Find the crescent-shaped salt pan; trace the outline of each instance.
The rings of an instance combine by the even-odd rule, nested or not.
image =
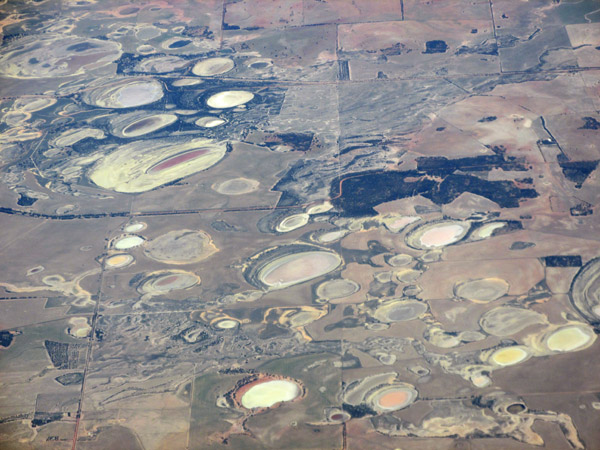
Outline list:
[[[577,311],[590,323],[594,325],[600,323],[600,258],[596,258],[585,264],[579,271],[575,277],[570,290],[570,294],[571,302]]]
[[[71,146],[87,138],[90,138],[100,140],[105,138],[105,135],[103,131],[99,129],[87,127],[81,128],[72,128],[64,131],[54,138],[50,140],[49,144],[53,147],[61,148]]]
[[[116,109],[136,107],[151,104],[161,99],[164,95],[162,84],[158,81],[151,78],[128,78],[115,81],[109,82],[85,92],[82,97],[83,101],[90,105],[105,108],[118,108]]]
[[[409,225],[421,219],[419,216],[406,216],[391,214],[383,219],[383,223],[387,229],[393,232],[397,233],[401,231]]]
[[[193,74],[199,76],[211,76],[220,75],[228,72],[233,69],[235,65],[233,60],[228,58],[220,57],[215,58],[211,58],[200,61],[193,66],[192,71]]]
[[[44,34],[24,37],[10,42],[3,50],[0,60],[0,75],[7,77],[27,79],[65,77],[80,75],[109,64],[118,59],[122,55],[121,45],[114,41],[89,38],[60,34]]]
[[[311,206],[307,208],[306,213],[312,215],[321,214],[330,211],[333,207],[333,205],[328,201],[324,201],[324,202],[317,204]]]
[[[203,83],[203,80],[199,79],[196,79],[183,78],[176,80],[171,84],[176,87],[192,86],[197,85]]]
[[[217,109],[231,108],[242,105],[250,101],[254,98],[254,94],[250,92],[246,91],[238,90],[233,90],[231,91],[223,91],[213,95],[207,99],[206,103],[210,107]]]
[[[472,240],[481,240],[486,239],[492,236],[495,231],[505,227],[508,223],[501,221],[496,221],[484,224],[473,232],[470,238]]]
[[[357,405],[364,404],[379,413],[384,413],[399,410],[405,408],[414,402],[418,396],[418,392],[412,385],[402,382],[396,380],[397,374],[393,373],[381,373],[374,375],[368,376],[362,379],[349,382],[344,391],[343,398],[345,402],[351,405]]]
[[[157,187],[207,169],[218,163],[226,154],[226,144],[200,139],[175,142],[169,140],[136,141],[122,146],[117,150],[97,162],[88,173],[89,179],[98,186],[107,189],[125,193],[138,193],[148,191]]]
[[[23,97],[17,99],[13,105],[13,109],[31,113],[39,111],[53,105],[57,102],[57,98],[47,97]]]

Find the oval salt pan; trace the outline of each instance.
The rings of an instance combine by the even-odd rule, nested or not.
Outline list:
[[[233,178],[213,185],[212,189],[221,194],[234,196],[237,195],[241,195],[252,192],[257,190],[260,184],[259,181],[251,179],[243,178]]]
[[[588,346],[596,337],[593,331],[586,327],[575,325],[572,325],[563,327],[555,331],[546,338],[546,345],[551,351],[562,352],[568,352],[582,349]]]
[[[157,114],[144,117],[142,117],[129,123],[120,130],[120,135],[127,138],[145,135],[169,126],[178,120],[177,116],[173,114]]]
[[[248,409],[261,408],[268,408],[278,403],[291,401],[298,397],[302,392],[300,387],[294,382],[286,380],[270,380],[252,386],[242,397],[241,402],[242,406]]]
[[[120,238],[114,242],[114,247],[118,250],[124,250],[136,247],[140,245],[144,242],[144,238],[140,236],[136,235],[127,235],[129,236],[124,236]]]
[[[392,300],[384,303],[375,310],[374,317],[382,322],[399,322],[412,320],[418,318],[426,312],[428,308],[426,304],[422,302],[414,300]]]
[[[189,264],[201,261],[209,257],[218,251],[211,238],[206,232],[199,230],[174,230],[153,239],[146,243],[145,250],[145,255],[153,260],[168,264]]]
[[[520,346],[508,346],[495,351],[490,358],[492,362],[500,366],[509,366],[517,364],[526,360],[530,355],[530,354],[526,347]]]
[[[213,128],[221,125],[226,123],[226,120],[219,117],[213,116],[205,116],[197,119],[195,122],[196,125],[201,127],[208,128]]]
[[[375,409],[381,412],[396,411],[405,408],[414,402],[418,395],[415,389],[408,385],[392,385],[378,390],[374,395],[370,395],[371,402]]]
[[[231,108],[242,105],[250,101],[254,98],[254,94],[250,92],[246,91],[238,90],[234,90],[230,91],[223,91],[215,94],[208,98],[206,102],[208,106],[212,108],[219,109]]]
[[[107,267],[115,269],[125,267],[133,263],[134,259],[133,255],[125,254],[117,254],[109,257],[105,260],[105,264]]]
[[[316,290],[316,294],[321,298],[326,299],[335,299],[347,297],[357,292],[361,287],[354,281],[346,279],[333,279],[321,283]]]
[[[145,229],[146,228],[146,224],[142,222],[134,222],[125,226],[124,231],[128,233],[133,233],[141,231]]]
[[[301,227],[305,225],[309,222],[310,216],[305,213],[300,213],[302,214],[297,214],[289,216],[285,218],[277,225],[276,230],[279,232],[283,233],[291,231]]]
[[[498,278],[484,278],[464,282],[456,284],[454,288],[454,292],[457,297],[477,303],[487,303],[498,299],[507,294],[509,290],[510,286],[505,280]]]
[[[187,289],[200,283],[200,278],[196,275],[190,272],[180,271],[167,271],[159,271],[148,274],[142,281],[138,287],[138,291],[146,294],[157,295],[166,293],[177,290]]]
[[[335,253],[323,251],[310,251],[306,252],[296,253],[282,256],[268,263],[259,271],[258,276],[259,280],[271,289],[280,289],[315,278],[330,272],[337,268],[342,262],[341,258]]]
[[[424,250],[438,248],[453,244],[461,240],[466,235],[471,225],[467,222],[447,220],[437,222],[427,223],[416,228],[409,232],[406,237],[406,243],[413,248]]]
[[[235,65],[234,61],[228,58],[218,57],[220,58],[212,58],[203,60],[196,63],[192,69],[192,74],[199,76],[211,76],[220,75],[228,72],[232,70]]]

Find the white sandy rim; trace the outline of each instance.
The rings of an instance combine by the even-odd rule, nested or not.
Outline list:
[[[215,325],[219,328],[224,329],[230,329],[235,328],[238,324],[238,322],[230,319],[226,319],[224,320],[220,321]]]
[[[280,232],[288,232],[294,230],[303,226],[307,224],[309,220],[310,216],[304,213],[301,213],[284,218],[276,228]]]

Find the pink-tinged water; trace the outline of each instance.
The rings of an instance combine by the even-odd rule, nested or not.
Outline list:
[[[172,275],[165,278],[159,280],[154,284],[157,286],[161,287],[166,286],[175,282],[179,277],[178,275]]]
[[[209,152],[209,149],[199,149],[180,154],[159,163],[148,170],[149,173],[155,173],[175,166],[186,162],[192,160]]]
[[[447,225],[425,231],[420,239],[422,245],[428,247],[435,247],[449,244],[455,241],[456,238],[463,232],[463,228],[459,225]]]
[[[312,278],[319,276],[332,270],[338,265],[339,261],[335,255],[324,253],[309,253],[311,254],[302,255],[287,262],[278,267],[265,277],[264,282],[270,285],[281,283],[289,283]]]
[[[405,403],[409,400],[409,396],[407,392],[398,390],[399,391],[393,391],[385,394],[379,398],[378,403],[381,407],[388,408],[396,407],[401,405]]]

